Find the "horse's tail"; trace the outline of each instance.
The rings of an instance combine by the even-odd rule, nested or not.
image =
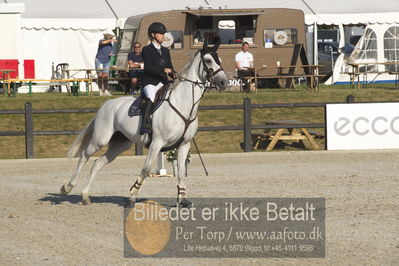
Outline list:
[[[84,127],[74,141],[70,148],[69,149],[67,155],[69,158],[73,158],[77,156],[79,153],[79,155],[86,149],[89,144],[91,140],[94,128],[95,120],[95,116],[88,125],[86,125],[85,129]]]

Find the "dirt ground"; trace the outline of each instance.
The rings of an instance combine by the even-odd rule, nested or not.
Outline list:
[[[78,186],[67,197],[59,194],[59,187],[68,180],[77,161],[66,159],[0,160],[0,265],[48,265],[60,264],[64,265],[145,264],[153,265],[198,264],[229,264],[314,265],[318,264],[337,265],[397,265],[399,258],[399,243],[398,239],[399,225],[399,183],[398,174],[399,151],[358,151],[344,152],[320,151],[222,154],[203,154],[210,176],[206,177],[198,158],[194,155],[189,170],[187,182],[190,197],[326,197],[326,259],[252,259],[146,259],[123,258],[123,209],[122,204],[144,161],[144,157],[121,157],[100,171],[92,187],[92,204],[87,207],[80,204],[80,191],[83,187],[90,167],[86,165]],[[147,179],[141,191],[141,197],[176,197],[176,179],[164,177]]]

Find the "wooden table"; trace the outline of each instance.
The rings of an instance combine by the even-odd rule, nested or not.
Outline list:
[[[9,81],[10,79],[10,73],[17,71],[14,69],[0,69],[0,73],[1,72],[3,73],[2,77],[3,85],[3,89],[4,91],[3,93],[5,96],[6,90],[8,95],[10,98],[11,92],[11,82]]]
[[[362,63],[358,62],[360,63],[348,63],[348,65],[352,67],[351,71],[345,72],[341,72],[344,74],[348,74],[350,77],[350,81],[352,85],[352,88],[356,88],[354,83],[356,79],[357,81],[357,88],[360,89],[360,75],[363,75],[363,89],[367,84],[367,75],[370,74],[377,74],[377,76],[384,73],[394,74],[398,72],[392,71],[366,71],[368,70],[360,72],[360,67],[363,66],[367,68],[368,66],[375,65],[386,65],[384,66],[391,65],[398,65],[399,63],[399,62],[378,62]],[[398,82],[395,82],[395,86],[396,84]]]
[[[305,123],[301,121],[267,121],[264,125],[278,125],[285,126],[284,128],[280,128],[273,134],[270,129],[266,129],[264,133],[257,134],[255,133],[251,135],[257,139],[253,149],[257,149],[261,140],[271,140],[271,141],[265,151],[271,151],[275,146],[279,140],[283,140],[298,141],[308,140],[311,144],[314,149],[321,149],[317,143],[314,138],[315,134],[311,134],[306,128],[293,128],[295,127],[290,128],[289,126],[296,126]]]
[[[92,73],[94,72],[98,73],[97,72],[104,70],[105,69],[65,69],[63,70],[64,72],[65,70],[67,79],[68,79],[71,77],[70,72],[85,72],[85,79],[87,79],[86,83],[87,93],[88,95],[92,95],[92,81],[95,79]],[[129,68],[124,68],[110,67],[110,68],[106,70],[125,71],[129,71]],[[130,68],[130,70],[135,70],[140,69],[142,68]]]
[[[318,87],[319,82],[318,79],[326,75],[319,75],[319,67],[323,65],[282,65],[270,66],[264,65],[261,67],[255,69],[255,84],[258,79],[269,79],[273,78],[282,79],[286,79],[287,84],[286,87],[293,85],[293,79],[298,78],[307,78],[308,82],[309,89],[317,92],[319,88]],[[275,68],[277,73],[271,75],[269,74],[263,75],[260,73],[263,71],[271,70]],[[303,68],[305,73],[301,74],[295,74],[297,68]],[[283,69],[288,69],[288,73],[284,73]]]

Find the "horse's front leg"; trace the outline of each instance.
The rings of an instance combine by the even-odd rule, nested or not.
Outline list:
[[[148,154],[145,161],[144,166],[139,176],[133,185],[130,189],[130,205],[134,205],[136,198],[141,187],[146,177],[150,175],[151,168],[162,146],[163,145],[159,142],[152,142],[152,144],[150,145]]]
[[[183,180],[185,176],[186,170],[186,163],[187,157],[190,147],[190,142],[187,142],[179,147],[178,150],[178,171],[177,175],[178,183],[177,187],[178,191],[177,202],[178,206],[186,208],[191,208],[192,204],[187,198],[186,186],[185,185]]]

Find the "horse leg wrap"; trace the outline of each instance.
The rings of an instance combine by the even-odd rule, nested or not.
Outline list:
[[[177,185],[178,190],[177,203],[177,207],[187,208],[191,208],[193,204],[192,203],[192,202],[187,199],[186,194],[186,187]]]
[[[131,190],[129,190],[131,194],[132,192],[132,191],[134,188],[138,190],[139,190],[142,184],[142,183],[139,182],[138,179],[137,179],[130,189]]]
[[[177,202],[179,202],[180,198],[185,198],[186,196],[186,187],[182,186],[177,185],[179,186],[177,186],[178,191]]]

